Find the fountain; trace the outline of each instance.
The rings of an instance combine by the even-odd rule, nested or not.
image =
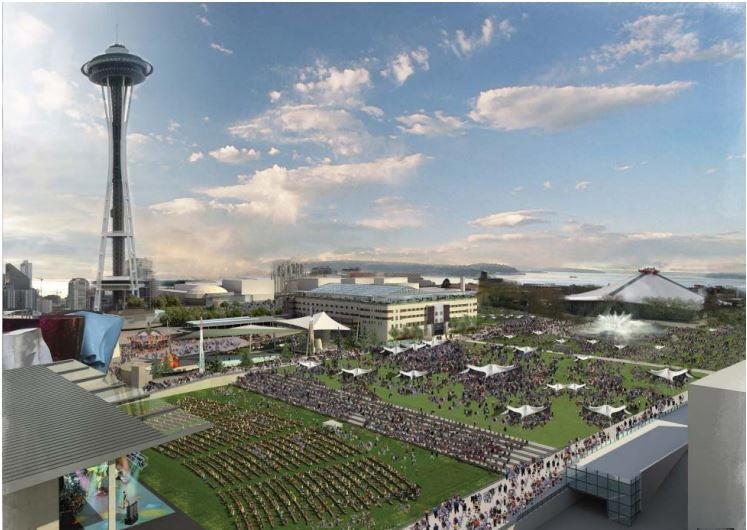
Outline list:
[[[655,325],[648,322],[633,319],[630,314],[624,314],[612,313],[598,315],[594,321],[582,327],[581,333],[585,335],[590,335],[603,337],[627,342],[628,341],[642,336],[654,334],[659,331]]]

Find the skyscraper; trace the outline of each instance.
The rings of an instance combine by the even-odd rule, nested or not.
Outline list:
[[[127,292],[137,294],[140,284],[137,274],[135,246],[126,161],[126,138],[132,92],[134,86],[143,82],[153,71],[152,65],[129,51],[124,45],[116,43],[106,49],[105,53],[95,57],[81,67],[82,73],[92,82],[101,86],[109,135],[109,157],[107,187],[101,237],[94,304],[94,311],[101,311],[101,297],[104,290],[112,291],[113,309],[122,309]],[[112,276],[104,277],[105,254],[108,239],[112,239]],[[129,262],[128,273],[125,275],[125,260]]]
[[[21,272],[23,273],[31,280],[33,279],[32,270],[32,263],[28,262],[28,260],[25,260],[21,263],[20,268]]]
[[[69,309],[76,310],[85,310],[89,309],[88,304],[88,299],[89,281],[83,278],[73,278],[68,284],[68,289],[67,304]]]

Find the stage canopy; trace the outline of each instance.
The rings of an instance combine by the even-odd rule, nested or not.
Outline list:
[[[526,417],[534,414],[543,410],[548,407],[535,407],[528,405],[524,405],[517,408],[515,407],[507,406],[507,410],[502,414],[506,414],[510,411],[521,415],[522,419]]]
[[[428,374],[428,371],[424,371],[413,370],[409,371],[401,371],[399,372],[399,376],[407,377],[411,379],[416,378],[418,378],[424,376]]]
[[[246,325],[236,327],[223,329],[217,328],[211,328],[203,329],[203,338],[215,338],[235,336],[271,336],[274,338],[279,338],[299,334],[300,330],[278,327],[255,325]],[[198,331],[192,331],[186,334],[178,336],[179,339],[198,339],[200,335]]]
[[[336,321],[324,312],[320,312],[310,316],[306,316],[293,319],[283,320],[278,320],[279,323],[290,326],[307,330],[309,329],[312,323],[314,332],[323,331],[349,331],[350,328]]]
[[[312,369],[317,367],[321,365],[319,362],[311,360],[308,360],[304,361],[299,361],[298,364],[303,367],[308,369]]]
[[[605,416],[612,419],[612,415],[622,411],[625,411],[625,413],[629,413],[625,409],[625,406],[615,407],[606,404],[604,405],[595,407],[591,407],[587,406],[585,408],[591,411]]]
[[[688,369],[676,370],[672,370],[668,368],[657,370],[648,370],[651,374],[668,380],[671,382],[677,377],[684,375],[687,377],[692,377],[687,373]]]
[[[342,373],[346,373],[351,375],[354,377],[356,377],[367,374],[373,371],[372,369],[368,369],[357,368],[353,369],[342,369],[341,371]]]
[[[495,364],[489,364],[482,366],[476,366],[467,364],[467,369],[483,373],[486,378],[495,375],[502,373],[508,372],[515,369],[517,367],[514,365],[503,366]]]

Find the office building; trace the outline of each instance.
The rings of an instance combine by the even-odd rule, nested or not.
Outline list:
[[[85,310],[90,309],[88,300],[90,285],[87,279],[81,278],[73,278],[68,284],[67,307],[72,310]]]
[[[20,271],[24,274],[30,279],[28,280],[33,280],[32,263],[28,262],[28,260],[24,260],[21,264],[20,267]]]

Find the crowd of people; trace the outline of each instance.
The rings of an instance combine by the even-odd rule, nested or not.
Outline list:
[[[508,463],[515,451],[524,447],[529,442],[500,433],[472,427],[445,419],[433,414],[427,414],[389,404],[369,395],[347,390],[335,390],[313,378],[287,373],[250,373],[238,379],[237,386],[327,415],[341,419],[362,418],[364,428],[425,448],[435,453],[445,454],[489,469],[502,470]]]
[[[160,349],[142,350],[134,350],[130,345],[124,344],[120,345],[121,357],[121,362],[128,362],[135,359],[140,359],[151,360],[160,358],[168,352],[179,357],[187,355],[195,355],[199,353],[199,339],[173,339],[167,342]],[[222,337],[218,338],[204,338],[203,343],[204,353],[225,352],[230,352],[246,346],[250,343],[246,339],[239,337]]]
[[[309,428],[299,422],[264,411],[247,410],[227,402],[186,397],[176,403],[185,410],[213,422],[211,429],[159,446],[158,450],[167,456],[178,460],[215,490],[238,530],[250,530],[302,524],[307,526],[354,512],[362,513],[385,503],[402,502],[417,498],[420,488],[391,466],[335,435],[318,428]]]

